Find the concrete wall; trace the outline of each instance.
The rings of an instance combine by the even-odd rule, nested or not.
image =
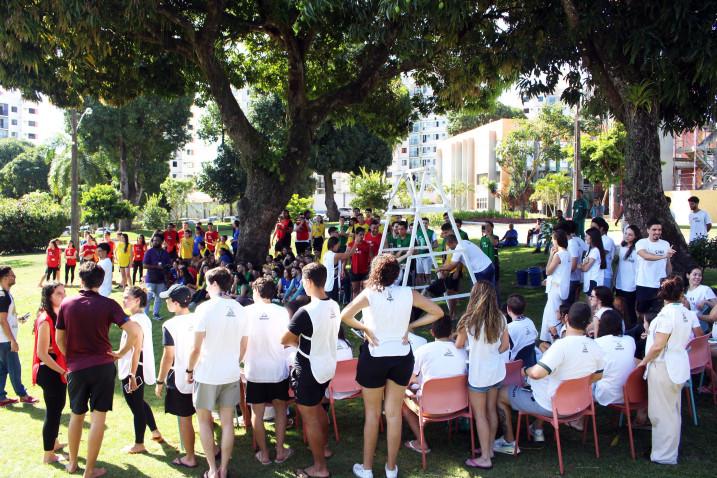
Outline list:
[[[675,214],[676,221],[680,225],[689,225],[688,219],[690,211],[687,199],[692,196],[697,196],[700,200],[699,206],[709,214],[713,221],[717,221],[717,190],[683,190],[679,191],[666,191],[665,194],[672,198],[671,209]]]

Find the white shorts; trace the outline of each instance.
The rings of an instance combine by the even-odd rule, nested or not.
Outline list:
[[[422,274],[429,275],[432,270],[432,261],[430,257],[424,257],[416,259],[416,270],[417,274]]]

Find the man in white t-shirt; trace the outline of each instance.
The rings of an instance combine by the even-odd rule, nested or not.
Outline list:
[[[601,234],[601,237],[606,256],[606,266],[604,274],[603,284],[597,284],[612,288],[612,264],[616,248],[614,240],[608,236],[609,225],[603,217],[597,217],[592,220],[591,226],[599,230]]]
[[[112,261],[108,256],[110,251],[110,247],[108,243],[100,243],[97,248],[97,253],[99,258],[98,265],[104,272],[104,279],[99,289],[99,294],[105,297],[110,297],[112,290]]]
[[[403,443],[408,449],[421,453],[420,430],[417,413],[419,409],[418,404],[423,383],[431,379],[444,378],[465,374],[466,370],[467,352],[462,349],[457,349],[455,345],[450,339],[452,330],[450,317],[446,316],[432,324],[431,333],[435,340],[414,351],[414,363],[413,374],[411,378],[410,389],[416,394],[405,399],[402,409],[402,414],[405,421],[414,433],[415,439]],[[430,451],[428,444],[424,441],[426,452]]]
[[[532,366],[536,363],[535,345],[538,335],[537,329],[532,320],[524,315],[526,307],[526,299],[521,295],[515,293],[508,297],[506,305],[508,314],[512,320],[507,326],[510,340],[510,348],[508,351],[508,358],[510,361],[523,360],[523,366]]]
[[[648,237],[638,240],[634,248],[637,252],[636,275],[636,304],[638,312],[646,312],[656,299],[661,279],[669,275],[672,269],[671,258],[676,252],[667,241],[661,240],[662,224],[654,218],[647,221]]]
[[[582,264],[583,257],[589,248],[583,239],[576,235],[576,228],[575,223],[571,220],[567,220],[555,229],[563,229],[568,234],[568,250],[571,262],[570,292],[565,302],[571,304],[576,301],[580,291],[583,278],[582,268],[578,267]]]
[[[476,281],[485,280],[495,285],[494,268],[493,263],[487,255],[476,245],[470,241],[466,240],[458,240],[455,235],[448,231],[442,229],[441,235],[445,240],[445,244],[447,248],[453,251],[451,261],[438,268],[436,272],[447,273],[453,270],[461,264],[474,274]]]
[[[327,249],[323,256],[322,263],[327,268],[327,278],[325,286],[325,292],[331,299],[337,302],[339,301],[339,296],[343,281],[342,276],[345,276],[344,266],[346,262],[356,250],[357,247],[355,243],[347,250],[342,253],[338,251],[340,247],[340,239],[337,237],[330,237],[327,242]]]
[[[693,196],[688,199],[688,203],[691,211],[689,215],[690,232],[689,243],[697,239],[708,236],[708,233],[711,229],[712,225],[710,216],[706,211],[699,209],[699,197]]]
[[[593,383],[601,378],[604,366],[603,352],[592,339],[585,336],[585,330],[590,322],[592,315],[590,308],[587,304],[579,302],[572,305],[569,311],[567,328],[565,337],[554,342],[533,367],[523,369],[532,390],[517,386],[506,386],[501,389],[499,397],[499,407],[503,410],[506,418],[504,436],[495,441],[494,451],[512,454],[515,446],[511,415],[513,410],[527,412],[539,415],[552,416],[552,398],[562,381],[591,376]],[[531,427],[531,431],[538,442],[543,436],[542,421],[537,419]]]
[[[274,407],[275,413],[276,447],[276,463],[283,463],[293,454],[293,450],[284,447],[284,442],[287,422],[286,409],[289,398],[289,372],[281,339],[290,322],[285,308],[271,303],[276,294],[276,286],[272,280],[261,277],[252,282],[254,304],[245,308],[248,321],[248,334],[242,338],[242,358],[246,380],[246,402],[251,406],[254,437],[259,449],[255,456],[264,466],[272,463],[266,441],[266,433],[263,420],[266,404],[270,403]]]
[[[209,467],[208,476],[225,476],[232,452],[234,440],[233,420],[235,409],[241,398],[240,387],[240,345],[242,337],[246,335],[247,321],[246,314],[241,305],[227,295],[233,282],[232,274],[225,267],[217,267],[206,273],[206,287],[210,300],[199,305],[195,310],[196,320],[194,343],[186,371],[188,383],[193,383],[193,402],[197,412],[201,441]],[[213,425],[212,410],[218,406],[222,430],[221,449],[221,463],[218,468],[215,457],[216,453],[213,435]]]

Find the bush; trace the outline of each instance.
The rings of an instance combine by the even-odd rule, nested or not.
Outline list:
[[[717,267],[717,238],[709,239],[702,237],[691,242],[688,246],[689,253],[701,268],[713,268]]]
[[[152,194],[147,200],[142,209],[141,216],[140,218],[145,228],[153,230],[159,229],[163,229],[169,221],[169,211],[161,206],[162,194]]]
[[[371,171],[361,168],[360,174],[356,174],[352,173],[350,177],[350,192],[355,195],[354,199],[350,203],[352,207],[356,207],[362,209],[371,208],[374,210],[385,210],[388,203],[388,197],[392,188],[384,173]],[[401,200],[407,201],[408,197],[407,193]]]
[[[45,248],[50,240],[60,236],[69,221],[69,215],[67,210],[53,201],[49,193],[34,192],[17,199],[0,199],[0,253],[27,252]]]
[[[463,220],[464,221],[480,221],[486,219],[520,219],[521,214],[520,211],[512,211],[500,212],[491,210],[487,211],[480,211],[461,210],[453,212],[454,218]],[[426,215],[429,219],[432,225],[439,225],[443,223],[442,214],[435,213]],[[526,215],[526,218],[533,216],[534,215]],[[544,217],[540,215],[536,215],[534,216]]]
[[[289,202],[285,208],[289,211],[290,217],[294,220],[298,216],[303,214],[307,210],[311,211],[312,218],[314,214],[313,207],[313,197],[301,197],[297,194],[293,194]]]
[[[90,224],[103,225],[123,219],[131,219],[137,214],[137,208],[128,201],[121,198],[120,194],[113,186],[105,184],[99,184],[82,193],[81,201],[80,201],[83,211],[83,221]]]

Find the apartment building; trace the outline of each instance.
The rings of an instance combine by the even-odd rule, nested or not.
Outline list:
[[[54,106],[47,99],[37,102],[24,99],[19,91],[0,88],[0,138],[14,138],[28,141],[34,144],[40,144],[52,138],[64,130],[64,119],[62,110]]]

